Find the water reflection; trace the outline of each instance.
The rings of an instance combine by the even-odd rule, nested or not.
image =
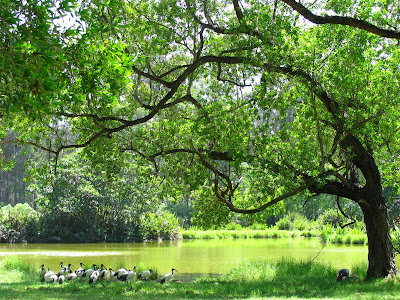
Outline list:
[[[81,261],[87,265],[95,263],[99,264],[103,263],[108,267],[117,268],[121,266],[132,268],[141,261],[149,267],[154,267],[162,274],[169,272],[172,267],[178,269],[177,279],[193,275],[195,278],[199,274],[225,274],[235,265],[246,259],[278,260],[284,258],[307,261],[312,260],[340,268],[344,267],[349,268],[355,265],[367,264],[367,246],[361,246],[322,244],[318,238],[286,238],[284,239],[238,239],[216,240],[196,240],[174,241],[143,243],[81,244],[0,244],[0,260],[7,255],[17,255],[37,269],[42,264],[57,271],[62,260],[65,264],[71,263],[77,267]]]

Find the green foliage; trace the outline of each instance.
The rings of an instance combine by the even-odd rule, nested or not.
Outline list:
[[[400,233],[399,224],[399,220],[398,218],[396,223],[395,221],[394,224],[393,228],[391,232],[393,243],[394,248],[397,253],[400,254]]]
[[[15,256],[6,256],[0,263],[0,278],[3,278],[3,274],[7,274],[9,275],[7,279],[8,282],[25,282],[23,281],[31,282],[38,279],[37,272],[33,269],[31,265],[27,263],[22,261],[19,257]]]
[[[151,214],[160,208],[163,201],[158,202],[154,201],[158,196],[159,191],[154,182],[146,176],[146,171],[137,165],[126,164],[122,161],[117,169],[109,170],[111,163],[102,164],[100,159],[96,160],[96,166],[92,165],[93,161],[77,152],[73,152],[72,154],[64,158],[57,167],[57,176],[52,182],[47,180],[47,173],[37,173],[37,184],[30,187],[38,196],[38,204],[40,211],[40,234],[39,239],[43,241],[84,242],[121,242],[136,241],[153,238],[153,236],[142,236],[151,228],[142,231],[142,226],[149,226],[146,222],[142,223],[142,218],[145,213]],[[160,238],[169,238],[179,225],[171,218],[169,227],[160,221],[158,225],[162,226]],[[114,163],[119,162],[116,157]],[[164,215],[163,210],[159,214]]]
[[[207,231],[188,229],[190,230],[182,230],[181,233],[183,239],[227,239],[246,238],[244,239],[251,238],[288,238],[294,236],[293,232],[278,230],[274,230],[270,229],[266,230],[253,230],[249,229],[237,230],[205,230]]]
[[[354,219],[360,220],[359,198],[376,207],[386,207],[384,197],[369,198],[359,186],[369,186],[378,196],[382,191],[381,182],[397,190],[399,178],[398,172],[400,98],[398,98],[400,50],[394,39],[381,37],[364,29],[334,24],[315,25],[308,22],[298,22],[298,12],[276,1],[243,1],[237,8],[223,1],[123,0],[70,2],[5,0],[1,3],[0,90],[1,132],[13,131],[16,137],[13,141],[29,144],[46,151],[60,164],[67,162],[72,151],[92,161],[93,167],[76,173],[81,179],[77,181],[67,167],[41,179],[38,198],[48,221],[44,226],[49,234],[85,236],[114,236],[109,227],[123,233],[137,225],[138,217],[150,203],[164,202],[164,196],[135,194],[132,187],[138,183],[130,177],[124,181],[126,163],[153,170],[156,180],[142,185],[151,192],[155,181],[161,182],[168,198],[190,194],[193,198],[193,224],[201,228],[219,228],[231,221],[233,215],[227,207],[234,211],[266,211],[243,221],[250,223],[281,214],[284,209],[281,199],[322,194],[350,197],[343,206]],[[303,4],[321,16],[333,12],[385,27],[395,27],[398,22],[398,4],[369,1],[330,1]],[[298,229],[312,228],[305,218],[287,218],[277,223],[279,228]],[[331,205],[314,206],[310,200],[304,216],[312,221]],[[74,26],[62,28],[55,20],[63,16],[72,18]],[[78,221],[79,226],[62,231],[66,225]],[[327,214],[319,223],[324,225],[331,216]],[[154,229],[148,229],[149,236],[158,236]],[[130,240],[136,228],[123,237]],[[155,213],[158,204],[148,210]],[[390,246],[390,239],[381,242]]]
[[[303,230],[309,228],[310,228],[310,223],[305,216],[301,215],[297,213],[289,213],[278,221],[276,224],[276,227],[281,230]]]
[[[167,203],[167,205],[166,209],[175,215],[179,222],[180,226],[185,228],[190,227],[191,223],[191,217],[193,214],[193,209],[192,205],[188,203],[189,202],[183,203],[186,201],[185,198],[182,198],[182,201],[178,203],[170,203],[172,202]]]
[[[161,212],[147,212],[143,214],[140,218],[140,222],[142,235],[145,240],[152,240],[173,239],[178,237],[179,233],[178,231],[179,227],[178,221],[175,216],[175,215],[167,211],[163,211]]]
[[[85,281],[68,282],[61,285],[45,284],[39,281],[37,277],[21,279],[19,271],[13,270],[9,271],[0,266],[0,293],[3,298],[11,299],[15,298],[28,299],[58,299],[62,293],[62,298],[109,298],[122,299],[126,298],[155,299],[183,299],[187,298],[214,299],[226,298],[243,299],[288,299],[292,298],[301,299],[382,299],[396,299],[400,291],[398,278],[369,281],[345,281],[336,284],[335,279],[337,275],[338,267],[324,265],[313,262],[301,262],[291,260],[273,261],[266,261],[246,260],[237,264],[228,274],[218,277],[211,277],[207,276],[197,279],[192,282],[173,282],[167,285],[161,285],[156,282],[134,281],[127,286],[124,282],[105,282],[106,290],[100,285],[94,288]],[[360,275],[361,280],[366,276],[366,265],[351,267],[351,273]],[[151,268],[155,270],[150,266],[139,262],[140,271]]]
[[[32,241],[32,238],[36,236],[38,228],[38,213],[26,203],[24,204],[19,203],[13,207],[11,205],[7,205],[0,208],[0,242],[23,242]]]
[[[196,200],[193,201],[193,205],[194,213],[192,219],[193,225],[199,228],[204,229],[213,229],[218,228],[228,223],[232,218],[232,213],[227,209],[225,205],[217,201],[210,190],[206,187],[201,188],[203,189],[198,190],[194,197]]]

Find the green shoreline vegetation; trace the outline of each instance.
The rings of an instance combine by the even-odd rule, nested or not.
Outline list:
[[[17,257],[10,256],[5,258],[0,264],[0,299],[7,299],[106,299],[121,299],[125,298],[136,299],[360,299],[397,299],[400,292],[399,276],[394,278],[369,281],[362,280],[366,275],[367,266],[357,266],[350,272],[360,274],[360,280],[347,280],[340,282],[336,282],[337,270],[333,267],[311,262],[299,262],[291,260],[283,260],[272,262],[251,260],[240,263],[227,274],[217,278],[203,277],[191,282],[169,282],[163,285],[153,281],[146,282],[136,281],[130,283],[122,282],[104,282],[93,287],[88,284],[87,280],[52,284],[40,282],[38,270],[34,270],[30,265],[23,262]]]
[[[233,238],[231,239],[240,238],[285,238],[308,237],[320,237],[323,242],[346,244],[356,244],[367,245],[367,235],[364,233],[360,233],[356,230],[343,233],[330,233],[332,234],[321,233],[315,230],[293,231],[271,229],[263,230],[248,230],[181,230],[182,239],[226,239]]]

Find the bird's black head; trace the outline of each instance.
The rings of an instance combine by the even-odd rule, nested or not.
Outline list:
[[[152,269],[149,269],[149,272],[152,273],[153,273]]]
[[[175,270],[177,272],[179,271],[173,268],[172,269],[172,274]]]

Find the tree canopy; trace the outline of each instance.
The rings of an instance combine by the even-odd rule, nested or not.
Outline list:
[[[398,44],[400,34],[397,30],[400,6],[389,1],[288,1],[163,0],[155,1],[9,1],[1,2],[1,109],[4,135],[11,129],[19,135],[14,139],[3,139],[3,143],[16,142],[30,144],[53,154],[55,166],[66,152],[81,148],[94,160],[109,161],[116,165],[128,158],[153,166],[153,174],[162,178],[171,189],[185,192],[202,191],[203,196],[213,194],[218,204],[234,212],[250,214],[262,211],[298,194],[314,195],[323,193],[345,198],[358,204],[363,212],[369,240],[369,277],[384,276],[396,270],[382,185],[398,186],[400,110],[398,91],[400,54]],[[213,202],[199,206],[210,208]]]

